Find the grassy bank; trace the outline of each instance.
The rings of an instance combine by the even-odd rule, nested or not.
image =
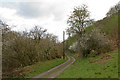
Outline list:
[[[33,65],[25,67],[24,70],[25,71],[20,74],[22,75],[18,77],[23,78],[32,78],[32,77],[37,75],[50,69],[58,65],[63,63],[69,59],[66,58],[65,60],[61,59],[57,59],[45,61],[43,62],[39,62]],[[22,73],[25,74],[23,77]]]
[[[116,51],[112,51],[107,54],[102,54],[98,56],[90,58],[83,59],[79,60],[81,59],[76,59],[76,61],[68,68],[59,75],[58,78],[117,78],[118,76],[118,50],[114,50]]]

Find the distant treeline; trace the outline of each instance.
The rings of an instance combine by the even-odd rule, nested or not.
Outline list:
[[[49,34],[46,32],[47,30],[40,27],[36,26],[31,30],[29,32],[25,31],[21,33],[13,31],[10,30],[9,26],[2,22],[1,21],[0,25],[2,25],[2,43],[3,41],[2,50],[2,60],[3,74],[5,75],[9,75],[9,74],[4,74],[7,73],[11,72],[18,68],[34,64],[37,62],[42,61],[54,59],[59,58],[61,58],[62,54],[62,44],[59,42],[58,41],[56,36],[52,34]],[[13,74],[10,74],[10,76],[11,75]]]

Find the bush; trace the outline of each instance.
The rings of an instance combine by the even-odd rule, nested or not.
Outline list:
[[[90,52],[91,53],[87,55],[90,57],[94,57],[98,54],[97,53],[95,50],[91,50]]]
[[[2,34],[2,43],[3,41],[2,50],[2,64],[3,68],[2,68],[4,76],[5,75],[12,76],[8,74],[12,74],[11,72],[15,70],[17,68],[25,67],[26,66],[31,65],[37,62],[42,61],[58,58],[60,58],[62,55],[62,43],[60,43],[57,41],[57,37],[51,34],[45,34],[46,30],[41,29],[43,28],[38,28],[36,27],[32,30],[29,32],[22,32],[24,33],[14,32],[10,30],[10,29],[5,26],[4,26]]]
[[[110,50],[111,48],[111,41],[107,39],[104,33],[101,33],[99,29],[95,29],[93,30],[89,33],[87,33],[83,35],[80,37],[79,38],[77,46],[77,51],[80,51],[82,53],[83,57],[87,57],[89,53],[90,55],[91,51],[93,53],[92,49],[93,50],[97,53],[96,54],[104,53]]]

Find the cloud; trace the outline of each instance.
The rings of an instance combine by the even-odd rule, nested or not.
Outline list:
[[[62,2],[56,2],[58,1],[52,2],[44,0],[46,1],[42,0],[38,1],[40,2],[4,2],[0,3],[2,4],[2,7],[12,8],[17,10],[17,14],[21,16],[22,17],[30,19],[33,18],[47,18],[51,16],[54,16],[54,20],[61,20],[64,16],[63,11],[64,13],[64,7],[63,9],[64,6]]]
[[[19,14],[19,15],[24,17],[27,18],[33,18],[44,17],[48,17],[52,14],[47,10],[51,10],[49,8],[49,6],[44,6],[42,3],[38,2],[40,3],[32,2],[24,2],[20,3],[18,7],[18,10],[17,14]]]
[[[40,2],[24,2],[23,4],[23,2],[19,4],[18,11],[17,13],[22,16],[26,18],[47,18],[51,16],[54,16],[55,19],[53,20],[61,20],[64,16],[63,17],[64,13],[63,15],[64,10],[63,12],[64,9],[60,6],[63,6],[59,3],[60,4],[56,3],[54,5],[54,3]]]

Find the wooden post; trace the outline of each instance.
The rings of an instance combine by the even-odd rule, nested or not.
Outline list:
[[[0,24],[0,80],[2,80],[2,33],[3,25]]]
[[[65,59],[65,42],[64,44],[65,40],[65,32],[63,30],[63,59]]]

